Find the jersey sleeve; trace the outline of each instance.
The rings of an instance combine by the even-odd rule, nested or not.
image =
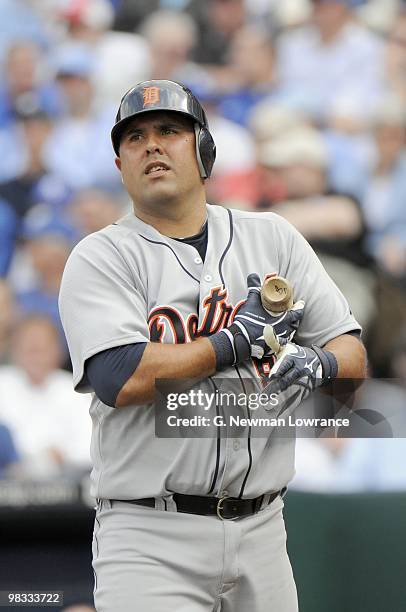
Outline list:
[[[305,346],[317,345],[322,346],[334,338],[345,333],[357,330],[361,331],[361,327],[353,316],[348,303],[344,296],[327,273],[317,256],[307,241],[292,225],[282,218],[278,218],[276,241],[277,239],[280,261],[280,274],[290,280],[293,285],[295,302],[302,298],[305,302],[304,316],[294,340]]]
[[[59,306],[61,318],[69,349],[73,368],[73,382],[76,390],[84,393],[92,391],[91,385],[84,374],[85,363],[88,358],[108,348],[149,341],[146,300],[141,282],[135,270],[131,270],[116,246],[106,234],[98,233],[86,238],[74,248],[67,262],[62,280],[59,298]]]

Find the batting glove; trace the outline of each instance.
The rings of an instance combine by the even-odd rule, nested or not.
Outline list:
[[[283,391],[294,384],[299,384],[307,388],[309,392],[313,391],[316,387],[326,384],[337,376],[338,368],[337,361],[333,353],[324,350],[319,347],[313,345],[311,348],[299,346],[291,342],[287,342],[278,355],[277,360],[271,369],[269,376],[270,382],[266,389],[268,393],[278,393]]]
[[[248,294],[246,302],[241,306],[234,318],[234,322],[227,328],[210,337],[216,353],[217,361],[217,369],[240,363],[251,357],[260,359],[267,355],[273,354],[274,350],[266,341],[264,337],[264,329],[266,325],[271,325],[278,340],[285,343],[292,339],[303,317],[305,302],[301,300],[294,304],[291,309],[277,315],[271,313],[262,306],[260,294],[261,288],[260,277],[256,274],[250,274],[247,278]]]

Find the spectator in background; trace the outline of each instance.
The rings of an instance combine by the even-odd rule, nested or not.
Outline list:
[[[291,223],[295,223],[308,240],[322,238],[333,240],[344,236],[350,239],[359,236],[362,231],[362,221],[359,209],[351,198],[331,192],[328,182],[328,152],[321,133],[313,127],[302,127],[264,143],[259,153],[259,162],[266,171],[270,170],[272,176],[283,188],[279,195],[268,201],[257,201],[256,208],[268,209],[272,206],[275,211],[280,211]]]
[[[95,93],[93,84],[94,54],[90,46],[76,42],[66,44],[60,49],[56,59],[57,77],[60,85],[65,106],[65,114],[55,127],[47,146],[47,163],[52,172],[65,181],[68,186],[74,190],[96,185],[117,190],[121,184],[114,162],[109,135],[109,130],[114,118],[114,108],[108,103],[103,109],[95,108]]]
[[[52,216],[52,211],[45,210],[41,207],[36,207],[26,219],[23,227],[22,234],[25,239],[24,251],[27,256],[26,265],[31,267],[32,278],[30,284],[16,291],[16,298],[18,306],[23,314],[41,314],[48,317],[59,331],[62,346],[66,351],[66,345],[59,315],[58,304],[58,297],[61,279],[65,264],[73,245],[77,240],[77,233],[71,226]]]
[[[282,197],[279,191],[275,194],[274,190],[279,188],[274,181],[268,182],[268,176],[258,162],[258,154],[264,142],[271,140],[298,127],[309,125],[309,119],[302,113],[287,107],[272,104],[266,99],[254,107],[249,120],[249,129],[254,147],[254,159],[243,167],[232,168],[218,176],[214,168],[213,178],[208,184],[212,200],[233,208],[251,209],[255,207],[258,201]],[[239,125],[238,130],[244,129]],[[240,150],[238,156],[242,154]]]
[[[15,112],[23,106],[34,108],[40,107],[47,113],[55,117],[59,114],[61,103],[57,87],[52,81],[50,71],[38,46],[33,42],[21,40],[10,45],[3,67],[3,77],[0,87],[0,129],[11,125],[15,119]]]
[[[370,252],[376,259],[383,269],[406,283],[406,137],[406,107],[401,101],[395,98],[390,98],[383,101],[381,106],[376,110],[373,119],[373,134],[376,147],[376,158],[368,181],[365,195],[362,202],[368,230],[367,244]]]
[[[232,86],[230,91],[222,96],[219,106],[219,112],[229,119],[245,126],[247,125],[249,115],[254,106],[266,98],[269,103],[273,103],[277,94],[274,69],[274,48],[271,33],[265,29],[258,26],[246,25],[235,33],[230,45],[228,66],[232,77]]]
[[[356,101],[359,109],[366,113],[373,109],[383,90],[383,44],[379,37],[367,29],[357,21],[354,10],[360,0],[312,0],[312,17],[310,25],[287,33],[281,36],[278,46],[278,75],[282,89],[288,94],[294,96],[311,110],[318,119],[323,120],[335,100],[343,94]]]
[[[41,107],[29,104],[25,100],[17,106],[15,118],[17,123],[14,132],[14,140],[11,150],[15,150],[18,160],[18,171],[14,177],[0,183],[0,198],[7,202],[17,216],[21,220],[28,211],[39,202],[48,202],[57,208],[63,205],[70,192],[63,179],[52,173],[46,158],[46,152],[54,126],[53,118]]]
[[[257,145],[257,151],[259,151],[264,143],[286,134],[291,131],[302,127],[312,125],[312,120],[310,116],[302,110],[279,103],[272,103],[266,99],[254,106],[250,115],[248,125]]]
[[[99,189],[86,189],[78,192],[70,203],[67,212],[68,217],[73,225],[77,230],[78,236],[83,237],[99,230],[113,223],[124,214],[124,206],[107,192]]]
[[[323,133],[329,152],[330,160],[329,175],[331,184],[337,189],[352,195],[361,201],[364,195],[368,178],[371,161],[373,157],[373,148],[369,131],[369,117],[365,114],[364,109],[359,107],[358,101],[347,95],[343,95],[333,102],[325,117],[326,124]]]
[[[104,106],[107,100],[117,106],[123,91],[130,88],[134,83],[147,79],[150,71],[150,64],[148,48],[146,43],[142,36],[132,33],[117,32],[110,29],[114,19],[114,12],[112,4],[107,0],[64,0],[60,8],[60,18],[67,29],[67,40],[85,43],[90,46],[94,54],[93,84],[95,88],[95,101],[103,101]]]
[[[20,321],[16,327],[12,339],[12,361],[10,365],[0,367],[0,419],[10,429],[21,455],[24,475],[36,478],[56,477],[62,474],[70,474],[88,468],[90,460],[89,454],[90,436],[90,420],[87,409],[88,401],[73,391],[70,373],[60,370],[62,357],[57,329],[47,317],[33,316]]]
[[[197,30],[195,22],[191,16],[185,13],[167,10],[160,10],[150,14],[143,24],[141,31],[149,47],[151,65],[149,78],[156,79],[169,79],[184,83],[193,90],[197,87],[204,90],[213,86],[213,81],[205,70],[190,59],[192,51],[195,47],[197,42]]]

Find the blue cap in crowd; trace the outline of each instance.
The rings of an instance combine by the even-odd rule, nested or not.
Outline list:
[[[57,237],[62,239],[71,244],[77,243],[79,237],[76,229],[66,221],[56,216],[50,208],[46,205],[37,205],[29,211],[24,219],[21,232],[22,237],[28,240],[34,240]]]

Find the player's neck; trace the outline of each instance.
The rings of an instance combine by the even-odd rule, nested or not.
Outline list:
[[[206,203],[203,202],[198,205],[190,206],[190,202],[187,208],[183,210],[179,208],[175,210],[150,210],[146,211],[137,209],[135,212],[136,216],[146,223],[152,226],[163,235],[175,238],[184,238],[198,234],[201,230],[206,220],[207,215],[206,208]]]

